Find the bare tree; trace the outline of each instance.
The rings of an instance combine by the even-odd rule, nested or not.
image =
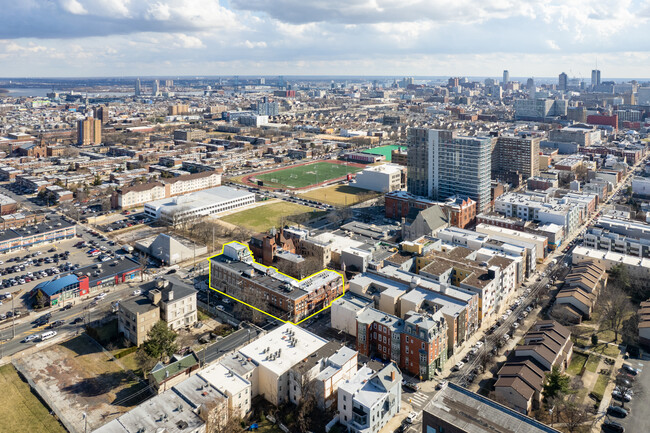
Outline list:
[[[267,316],[261,311],[268,311],[270,307],[267,299],[265,293],[260,290],[253,290],[243,289],[235,296],[245,303],[237,302],[234,307],[234,311],[238,318],[242,320],[247,320],[258,325],[263,324]]]
[[[148,258],[146,254],[142,252],[141,252],[138,257],[138,262],[141,268],[140,274],[141,276],[141,282],[143,281],[144,275],[145,270],[148,264]]]
[[[615,382],[616,386],[615,390],[619,392],[619,396],[617,399],[621,401],[621,407],[624,407],[625,400],[633,395],[638,399],[643,391],[639,387],[635,387],[635,382],[619,375]]]
[[[304,383],[301,380],[300,387],[300,400],[297,407],[296,426],[301,433],[309,432],[310,428],[310,424],[312,421],[312,414],[316,408],[317,399],[317,395],[315,387],[315,381],[311,380]]]
[[[209,402],[205,404],[206,411],[202,412],[201,416],[206,423],[206,433],[234,433],[243,431],[241,424],[241,418],[234,415],[232,410],[229,409],[226,401],[220,399],[213,402]]]
[[[580,430],[582,425],[592,420],[594,415],[592,406],[580,403],[574,394],[563,399],[558,405],[561,406],[561,410],[559,414],[559,420],[564,423],[566,431],[570,433],[574,433]]]
[[[67,146],[63,151],[62,155],[66,158],[71,158],[78,157],[79,155],[79,150],[76,148],[71,146]]]
[[[631,303],[627,295],[619,288],[613,285],[608,285],[599,297],[599,304],[601,313],[601,317],[608,329],[615,333],[614,343],[618,341],[618,335],[622,328],[623,323],[628,314],[632,309]]]

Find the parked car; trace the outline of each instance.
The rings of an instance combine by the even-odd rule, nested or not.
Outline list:
[[[417,417],[417,413],[415,412],[410,412],[405,421],[409,424],[410,424],[414,423]]]
[[[438,390],[445,386],[447,383],[446,379],[441,381],[436,384],[436,385],[435,389]]]
[[[134,296],[138,296],[142,294],[142,291],[139,289],[137,289],[132,292],[133,297]]]
[[[632,398],[632,396],[628,393],[623,394],[620,390],[615,389],[612,393],[612,396],[614,399],[626,402],[630,402]]]
[[[623,433],[625,432],[625,428],[620,424],[614,421],[606,419],[602,425],[602,430],[606,432],[619,433]]]
[[[619,406],[611,405],[610,405],[607,410],[607,414],[618,417],[623,418],[627,416],[629,411]]]
[[[460,361],[454,366],[455,370],[459,370],[463,367],[465,363],[462,361]]]
[[[633,367],[631,365],[627,364],[623,364],[622,369],[626,372],[634,376],[635,376],[641,372],[641,370]]]

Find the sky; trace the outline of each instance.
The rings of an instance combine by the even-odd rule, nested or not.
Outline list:
[[[509,69],[511,77],[553,77],[564,71],[571,77],[590,79],[590,70],[598,66],[603,78],[650,77],[650,0],[239,0],[0,0],[0,77],[162,76],[280,75],[493,76],[501,76],[502,69]]]

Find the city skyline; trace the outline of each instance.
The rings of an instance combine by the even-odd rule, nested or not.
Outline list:
[[[643,43],[644,27],[650,18],[650,4],[646,1],[625,1],[612,8],[604,1],[570,3],[531,1],[501,4],[469,1],[457,5],[412,0],[406,5],[377,0],[338,4],[284,0],[269,5],[258,1],[170,0],[133,2],[128,0],[59,0],[44,4],[33,1],[5,5],[5,24],[0,31],[0,56],[4,61],[0,76],[25,77],[203,75],[233,75],[244,71],[248,74],[343,75],[369,74],[387,76],[409,75],[424,76],[500,76],[504,68],[514,76],[538,76],[553,77],[564,71],[568,76],[589,80],[591,69],[603,70],[603,81],[610,77],[645,77],[650,59],[650,52]]]

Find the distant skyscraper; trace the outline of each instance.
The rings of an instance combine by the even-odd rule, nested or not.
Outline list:
[[[170,79],[166,80],[165,81],[165,87],[169,89],[173,87],[174,85],[174,81]]]
[[[540,143],[541,139],[538,137],[525,137],[513,135],[503,135],[498,137],[494,148],[492,151],[492,177],[498,179],[508,182],[512,182],[520,173],[524,181],[530,177],[538,175],[539,171],[539,159]]]
[[[86,145],[101,144],[101,120],[90,117],[83,120],[78,121],[77,126],[77,143],[81,145]]]
[[[492,137],[473,137],[457,135],[455,131],[420,128],[409,128],[408,133],[408,160],[407,164],[408,172],[407,179],[409,192],[419,196],[424,196],[437,200],[442,200],[456,195],[461,198],[469,197],[477,202],[477,213],[489,209],[491,196],[491,163]]]
[[[154,80],[152,88],[152,96],[158,96],[160,93],[160,87],[159,80],[157,79],[155,80]]]
[[[593,87],[601,84],[601,71],[596,69],[593,69],[591,73],[591,86]]]
[[[141,83],[139,78],[136,78],[135,85],[135,96],[140,96],[141,94]]]
[[[109,107],[105,106],[94,107],[93,112],[94,118],[100,120],[102,124],[105,124],[109,122]]]
[[[559,76],[558,87],[559,90],[566,91],[568,87],[568,77],[566,73],[562,72]]]
[[[529,78],[527,81],[527,88],[530,100],[535,98],[536,88],[535,82],[533,78]]]
[[[279,105],[277,102],[273,102],[269,101],[267,97],[264,97],[262,101],[257,103],[257,115],[276,116],[279,114]]]
[[[502,84],[505,86],[510,80],[509,72],[508,70],[504,70],[503,73]]]

